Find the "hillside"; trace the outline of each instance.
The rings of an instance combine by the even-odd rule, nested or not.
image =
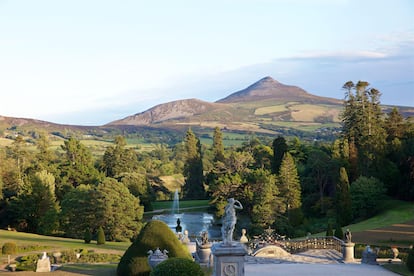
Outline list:
[[[214,103],[207,102],[195,99],[181,100],[158,105],[143,112],[110,123],[105,126],[151,126],[171,128],[182,128],[190,126],[195,126],[203,128],[213,128],[217,126],[227,130],[251,132],[274,133],[281,128],[314,129],[324,126],[339,126],[339,115],[343,105],[340,100],[312,95],[299,87],[283,84],[270,77],[266,77],[244,89],[236,92]]]

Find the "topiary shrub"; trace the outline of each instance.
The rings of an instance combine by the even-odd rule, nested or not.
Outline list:
[[[172,230],[163,221],[153,220],[148,222],[141,231],[137,238],[125,252],[120,261],[117,268],[117,275],[121,276],[138,275],[150,275],[151,269],[148,263],[148,256],[147,252],[150,250],[154,250],[158,248],[161,250],[167,249],[169,258],[177,257],[192,260],[191,255],[188,250],[178,239]]]
[[[6,242],[2,247],[2,254],[5,255],[12,255],[17,253],[17,245],[13,242]]]
[[[409,271],[414,272],[414,248],[411,248],[408,253],[408,254],[406,262],[407,267]]]
[[[327,237],[331,237],[334,236],[332,225],[331,223],[328,223],[327,228],[326,235]]]
[[[98,245],[102,245],[105,244],[105,235],[104,231],[102,227],[99,227],[97,234],[97,243]]]
[[[188,259],[178,258],[169,258],[156,266],[150,275],[153,276],[162,276],[166,275],[175,276],[204,276],[204,273],[199,264],[198,264],[193,261]]]
[[[343,240],[343,235],[344,237],[343,231],[339,223],[337,223],[334,234],[334,236],[338,238],[339,239]]]
[[[90,243],[92,239],[92,235],[89,228],[88,227],[85,231],[84,236],[84,241],[87,245],[88,244]]]

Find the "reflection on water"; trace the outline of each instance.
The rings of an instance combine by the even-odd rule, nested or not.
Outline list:
[[[156,215],[151,218],[154,220],[159,220],[164,221],[175,233],[175,228],[177,225],[177,219],[179,218],[181,222],[182,232],[188,230],[190,236],[197,235],[195,236],[200,236],[201,232],[208,231],[210,239],[217,239],[221,237],[220,227],[214,224],[214,219],[213,215],[207,213],[201,212],[191,212],[193,213],[169,214],[164,214]]]

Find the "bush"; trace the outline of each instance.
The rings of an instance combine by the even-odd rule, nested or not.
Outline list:
[[[376,214],[379,210],[380,203],[378,204],[384,197],[385,193],[385,189],[383,183],[377,179],[373,177],[369,178],[362,176],[355,181],[351,184],[350,189],[352,205],[352,212],[355,218],[360,219],[367,218]]]
[[[156,266],[150,275],[153,276],[162,276],[166,275],[175,276],[204,276],[203,270],[201,269],[200,265],[191,260],[187,259],[179,258],[169,258]]]
[[[102,245],[105,244],[105,235],[104,231],[102,227],[99,227],[97,234],[97,243],[98,245]]]
[[[343,232],[343,231],[339,223],[337,223],[334,235],[336,237],[339,239],[343,240],[344,235]]]
[[[126,250],[119,263],[117,269],[117,275],[121,276],[136,275],[149,275],[151,270],[151,269],[148,263],[148,256],[147,252],[150,250],[154,250],[158,247],[161,251],[165,249],[169,252],[168,255],[171,258],[177,257],[192,260],[192,258],[188,250],[178,239],[172,230],[163,221],[154,220],[147,223],[131,246]]]
[[[85,231],[84,236],[84,241],[87,245],[88,244],[91,242],[92,238],[92,236],[89,228],[88,227]]]
[[[406,262],[407,267],[409,271],[414,272],[414,247],[413,249],[412,247],[408,253],[407,259]]]
[[[2,254],[5,255],[12,255],[17,253],[17,245],[13,242],[9,242],[5,243],[2,247]]]

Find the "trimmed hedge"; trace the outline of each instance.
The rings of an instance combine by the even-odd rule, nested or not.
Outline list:
[[[105,244],[105,235],[104,231],[102,227],[99,227],[97,234],[97,245],[101,245]]]
[[[153,276],[163,276],[167,275],[172,276],[204,276],[204,273],[199,264],[198,264],[193,261],[188,259],[178,258],[169,258],[156,266],[150,275]]]
[[[144,228],[141,231],[137,238],[126,251],[119,262],[117,269],[117,275],[121,276],[144,275],[150,275],[151,269],[148,263],[148,251],[158,249],[162,250],[166,249],[169,253],[168,254],[169,258],[177,257],[192,260],[192,257],[188,250],[178,239],[172,230],[163,221],[153,220],[146,224]]]
[[[6,242],[2,247],[2,254],[5,255],[12,255],[17,253],[17,247],[16,243],[12,242]]]

